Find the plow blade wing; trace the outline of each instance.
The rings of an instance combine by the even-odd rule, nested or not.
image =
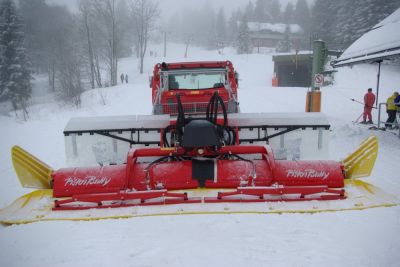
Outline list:
[[[51,167],[41,161],[34,156],[18,146],[14,146],[11,151],[12,157],[12,161],[15,171],[22,186],[26,188],[47,189],[51,189],[51,182],[52,178],[51,175],[53,171]]]
[[[341,163],[343,164],[346,176],[346,178],[351,179],[370,176],[376,160],[378,153],[378,141],[376,136],[371,136],[363,141],[355,151],[351,154],[346,157]]]
[[[294,213],[313,213],[358,210],[381,207],[387,207],[399,205],[399,202],[397,198],[386,193],[380,189],[372,185],[359,180],[346,180],[345,190],[347,198],[343,200],[309,201],[279,201],[279,198],[271,202],[242,202],[226,203],[222,202],[218,203],[204,203],[205,196],[217,196],[218,190],[203,189],[187,191],[189,198],[193,198],[200,199],[199,203],[172,204],[166,205],[133,206],[117,208],[74,210],[53,210],[54,202],[52,195],[52,190],[37,190],[29,194],[23,196],[13,202],[12,204],[0,211],[0,222],[4,224],[18,224],[42,221],[65,220],[91,220],[153,216],[172,215],[209,214],[271,214]]]

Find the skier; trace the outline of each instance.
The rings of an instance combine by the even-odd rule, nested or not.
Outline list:
[[[399,93],[398,92],[394,92],[393,95],[388,98],[386,103],[386,107],[388,115],[388,118],[385,125],[387,128],[391,129],[396,119],[397,108],[395,104],[395,100],[399,95]]]
[[[126,83],[128,83],[128,75],[126,73],[125,78]]]
[[[394,103],[397,109],[397,114],[398,118],[397,122],[398,124],[399,123],[400,117],[400,94],[395,98]],[[397,128],[400,126],[397,124],[395,128]]]
[[[121,79],[121,83],[124,83],[124,75],[122,72],[120,78]]]
[[[369,88],[367,93],[364,96],[364,107],[363,120],[362,124],[373,124],[372,117],[372,113],[371,113],[373,106],[375,102],[375,98],[376,98],[374,93],[372,93],[372,88]],[[368,121],[365,120],[368,118]]]

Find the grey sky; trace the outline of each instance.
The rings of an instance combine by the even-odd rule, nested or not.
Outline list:
[[[186,7],[190,7],[194,8],[198,7],[200,8],[207,3],[217,10],[222,6],[226,10],[226,14],[229,15],[231,12],[239,7],[245,7],[250,0],[158,0],[159,5],[164,19],[167,19],[171,16],[181,12],[178,12]],[[45,0],[49,3],[64,5],[68,7],[72,11],[76,11],[78,8],[78,4],[79,0]],[[295,4],[298,0],[279,0],[283,9],[289,1]],[[312,3],[316,0],[308,0],[309,3]],[[252,0],[253,4],[257,0]]]

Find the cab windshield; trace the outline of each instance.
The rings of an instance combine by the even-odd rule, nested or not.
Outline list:
[[[223,87],[226,83],[226,74],[225,70],[220,70],[216,71],[214,70],[212,71],[197,71],[181,73],[177,71],[171,72],[164,76],[166,84],[168,85],[165,87],[171,90],[177,89],[190,90],[197,90],[215,88],[219,87]]]

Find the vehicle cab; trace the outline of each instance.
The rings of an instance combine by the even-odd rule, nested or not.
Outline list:
[[[159,63],[154,68],[153,75],[150,79],[152,91],[153,114],[164,114],[177,115],[177,95],[179,94],[185,114],[201,114],[205,113],[210,99],[215,91],[219,94],[223,100],[227,112],[232,113],[237,113],[239,108],[237,99],[238,79],[238,75],[235,71],[233,65],[230,61],[211,61],[207,62]]]

